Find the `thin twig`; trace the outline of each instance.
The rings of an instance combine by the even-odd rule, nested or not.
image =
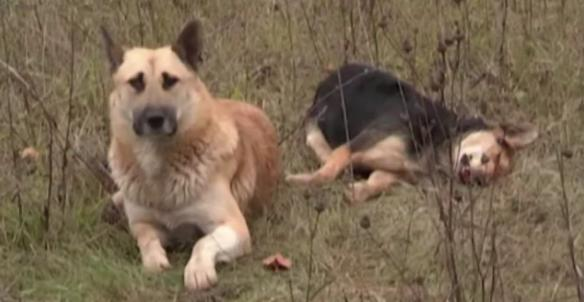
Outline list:
[[[565,169],[563,157],[560,150],[557,150],[556,154],[557,158],[561,189],[562,194],[562,198],[560,201],[560,207],[564,224],[568,237],[567,242],[573,274],[576,281],[576,287],[579,301],[584,302],[584,286],[582,272],[577,262],[574,241],[569,203],[565,182]]]
[[[374,50],[374,59],[375,65],[378,65],[380,60],[379,47],[379,43],[378,39],[377,30],[378,27],[375,13],[376,11],[376,0],[369,0],[369,5],[368,9],[369,15],[368,19],[370,27]]]
[[[456,302],[463,302],[464,300],[462,285],[459,278],[456,262],[455,247],[454,206],[454,180],[449,178],[448,183],[448,208],[445,209],[440,197],[437,198],[437,201],[440,213],[440,219],[444,227],[446,240],[445,246],[446,250],[446,263],[453,293]],[[446,75],[447,61],[447,46],[444,40],[445,36],[443,32],[442,13],[439,0],[435,0],[436,8],[438,12],[438,25],[441,32],[438,36],[438,50],[440,57],[441,68],[439,69],[441,79],[445,79]],[[445,80],[441,80],[439,84],[440,104],[446,107],[445,94]],[[454,164],[452,156],[448,156],[451,175],[454,169]],[[453,144],[448,144],[448,154],[453,154]],[[445,133],[450,133],[447,129]]]
[[[293,287],[292,280],[289,276],[288,281],[288,288],[289,292],[290,302],[295,302],[295,297],[293,291]]]
[[[341,106],[343,117],[343,121],[345,134],[346,144],[349,145],[351,138],[349,133],[348,118],[345,99],[344,94],[344,89],[339,89],[340,96]],[[349,160],[349,169],[351,185],[351,190],[352,198],[354,198],[354,191],[353,187],[354,181],[354,175],[353,162]],[[342,81],[340,73],[340,69],[337,72],[337,77],[339,88],[342,84]]]
[[[309,18],[307,10],[305,4],[303,0],[301,0],[300,3],[301,8],[303,15],[303,16],[308,27],[309,33],[310,38],[317,58],[321,67],[322,66],[324,65],[323,60],[316,42],[316,31],[313,26],[313,25],[310,20],[315,18]]]
[[[508,0],[502,0],[502,7],[503,13],[501,22],[501,41],[500,41],[498,57],[499,61],[499,66],[502,71],[505,67],[505,61],[506,63],[505,56],[506,41],[507,27],[508,5]]]
[[[51,206],[52,202],[53,180],[53,144],[54,138],[52,125],[48,124],[49,131],[48,154],[47,162],[48,160],[48,180],[47,195],[43,211],[42,222],[43,230],[47,236],[50,228]],[[48,240],[44,243],[48,244]]]
[[[16,185],[16,192],[14,195],[14,199],[17,203],[19,223],[22,227],[23,221],[23,214],[22,212],[23,208],[21,194],[21,170],[19,166],[18,155],[18,151],[15,142],[16,131],[14,123],[14,115],[12,106],[13,98],[10,96],[8,96],[7,106],[8,112],[9,134],[9,143],[11,151],[11,155],[13,172],[15,176]],[[6,48],[6,55],[8,58],[8,52]],[[4,34],[4,41],[7,40]]]
[[[140,44],[143,45],[144,45],[144,40],[145,36],[144,29],[144,24],[141,7],[140,6],[140,1],[136,1],[136,8],[138,20],[138,28],[140,40]]]
[[[490,298],[490,302],[492,302],[493,301],[496,290],[496,280],[498,269],[497,270],[498,264],[498,256],[496,244],[497,236],[496,238],[497,232],[497,228],[495,223],[494,223],[492,228],[491,249],[492,256],[491,263],[491,283]]]
[[[317,232],[319,220],[321,213],[321,211],[317,211],[317,213],[313,227],[311,230],[310,235],[310,244],[309,257],[308,272],[307,281],[306,296],[305,301],[308,302],[310,301],[311,293],[312,278],[313,268],[314,257],[313,252],[314,252],[313,245],[314,247],[314,242]]]
[[[148,0],[146,4],[150,21],[151,29],[152,32],[156,42],[158,43],[160,40],[159,32],[158,30],[160,27],[160,22],[156,20],[156,15],[154,5],[152,0]]]
[[[285,9],[283,13],[286,24],[288,39],[290,50],[290,67],[290,74],[292,86],[291,96],[292,98],[292,104],[295,104],[297,102],[293,99],[296,98],[297,92],[297,77],[295,48],[294,37],[292,28],[292,24],[290,8],[289,1],[284,1],[285,5]],[[286,125],[286,119],[288,115],[285,111],[285,106],[280,106],[282,120],[281,123]],[[279,143],[280,144],[284,141],[284,137]]]
[[[480,279],[481,291],[481,297],[482,297],[481,301],[486,302],[485,297],[486,292],[485,283],[485,278],[481,268],[482,254],[482,250],[479,252],[477,248],[477,244],[475,236],[475,226],[474,228],[475,220],[474,209],[476,204],[476,200],[472,195],[469,189],[470,211],[470,220],[471,224],[470,231],[470,235],[472,255],[477,273]]]
[[[65,134],[64,145],[62,153],[61,177],[61,181],[59,185],[58,198],[63,212],[64,210],[68,199],[67,197],[68,189],[67,180],[68,162],[68,154],[70,147],[70,140],[73,109],[73,100],[75,76],[75,29],[76,25],[71,16],[70,25],[70,42],[71,50],[70,48],[69,81],[68,101],[67,116]]]

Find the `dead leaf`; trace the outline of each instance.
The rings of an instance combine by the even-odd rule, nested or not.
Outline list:
[[[292,265],[292,261],[281,254],[280,253],[276,253],[276,254],[270,256],[264,259],[263,262],[264,267],[275,271],[280,270],[289,270]]]
[[[26,160],[35,161],[39,159],[40,155],[40,154],[35,148],[31,147],[28,147],[24,149],[20,152],[21,159]]]

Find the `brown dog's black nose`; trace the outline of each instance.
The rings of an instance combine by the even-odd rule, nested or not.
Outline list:
[[[161,115],[155,115],[147,118],[146,121],[148,125],[152,130],[156,130],[160,129],[164,125],[165,117]]]
[[[133,125],[134,131],[138,136],[149,135],[155,135],[172,136],[176,131],[177,126],[176,113],[174,108],[166,106],[148,106],[140,110],[134,111],[134,120]]]

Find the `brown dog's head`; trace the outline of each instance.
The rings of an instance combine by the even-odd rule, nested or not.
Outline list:
[[[126,138],[147,139],[169,139],[194,126],[198,123],[206,103],[210,99],[207,91],[199,79],[196,73],[201,57],[202,43],[201,25],[199,21],[195,20],[188,23],[184,28],[173,45],[153,49],[138,47],[123,49],[115,43],[110,34],[102,27],[102,32],[106,50],[110,63],[114,87],[109,100],[112,128],[118,136],[123,134]]]
[[[453,149],[453,161],[455,164],[455,172],[459,180],[465,184],[473,184],[486,185],[501,176],[508,174],[512,168],[512,160],[516,151],[525,147],[535,141],[538,136],[538,131],[533,125],[525,124],[519,125],[502,123],[483,130],[475,131],[468,134]]]

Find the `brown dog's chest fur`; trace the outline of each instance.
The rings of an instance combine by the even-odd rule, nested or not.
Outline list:
[[[250,206],[262,205],[268,201],[277,181],[279,168],[279,155],[277,150],[275,130],[259,109],[245,103],[223,100],[215,100],[208,113],[209,118],[205,123],[187,131],[175,141],[160,144],[155,142],[139,143],[123,142],[114,135],[110,149],[110,161],[114,178],[126,198],[133,203],[150,208],[164,211],[175,210],[197,201],[208,185],[221,175],[231,178],[231,190],[244,214]]]

